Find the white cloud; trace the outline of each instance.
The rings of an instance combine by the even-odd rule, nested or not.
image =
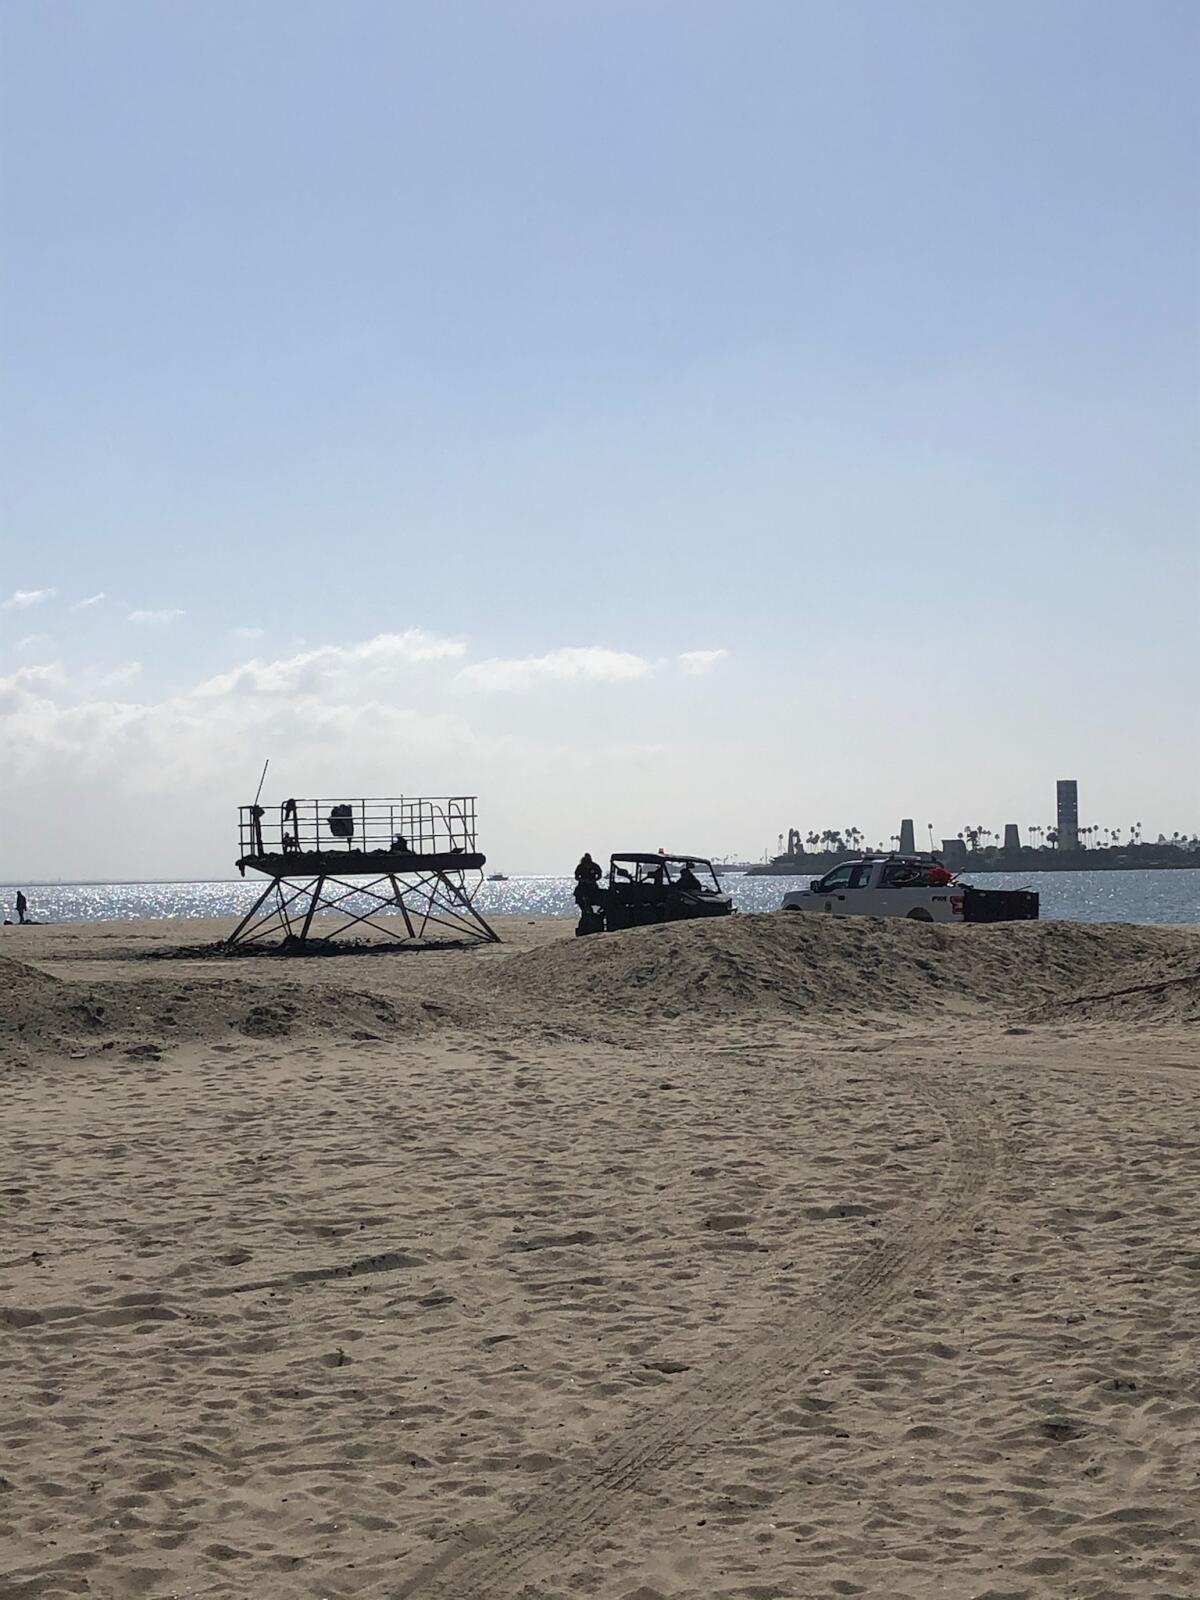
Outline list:
[[[710,673],[721,660],[727,658],[729,652],[723,648],[683,652],[677,657],[683,672],[693,675],[704,675]]]
[[[171,796],[166,815],[187,816],[196,834],[221,849],[244,785],[255,781],[265,753],[284,790],[312,784],[311,792],[336,792],[349,781],[369,793],[424,786],[436,794],[459,780],[467,788],[483,752],[504,749],[506,737],[478,737],[460,715],[397,705],[391,684],[375,693],[356,675],[293,696],[213,695],[210,684],[156,701],[127,699],[123,692],[141,669],[132,661],[100,677],[93,669],[69,676],[60,665],[28,666],[0,680],[0,768],[6,780],[26,784],[25,801],[34,815],[38,790],[54,797],[74,794],[80,781],[92,785],[96,803],[120,810],[124,797]],[[166,844],[178,853],[180,839]]]
[[[66,673],[59,662],[22,667],[7,677],[0,678],[0,718],[5,719],[1,732],[10,733],[9,719],[32,705],[47,703],[63,691],[67,683]],[[7,769],[11,771],[11,758],[4,760],[8,754],[0,743],[0,758]],[[33,749],[37,747],[39,730],[35,724]]]
[[[75,611],[91,608],[105,600],[106,596],[105,592],[98,592],[98,593],[80,600],[73,605],[71,609]]]
[[[291,697],[336,685],[359,685],[387,678],[406,667],[460,658],[465,652],[465,644],[411,628],[400,634],[381,634],[357,646],[327,646],[268,662],[254,659],[198,685],[197,695],[211,698],[234,694]]]
[[[600,647],[566,648],[537,657],[515,658],[490,658],[464,667],[456,676],[456,683],[463,689],[488,693],[527,689],[542,684],[558,682],[619,683],[645,678],[654,668],[645,657]]]
[[[16,590],[0,607],[4,609],[21,610],[42,604],[56,596],[57,590],[53,588],[30,590]]]
[[[36,633],[25,636],[18,641],[15,648],[20,653],[41,648],[52,643],[51,637],[44,633]]]
[[[101,675],[97,681],[101,687],[109,690],[127,687],[142,673],[142,664],[137,661],[130,661]]]
[[[141,625],[166,625],[184,615],[184,610],[177,608],[134,610],[128,613],[127,621]]]
[[[17,693],[47,693],[59,690],[67,684],[67,677],[60,662],[22,667],[6,678],[0,678],[0,697]]]

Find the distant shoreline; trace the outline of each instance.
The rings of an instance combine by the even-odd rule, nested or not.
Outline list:
[[[1006,858],[997,853],[969,857],[965,865],[953,868],[956,872],[976,874],[1079,873],[1095,871],[1126,872],[1200,870],[1200,851],[1171,853],[1183,859],[1167,859],[1131,860],[1122,853],[1116,860],[1105,859],[1111,852],[1095,852],[1083,860],[1079,852],[1060,860],[1048,852],[1026,852]],[[232,877],[156,879],[24,879],[0,880],[0,893],[22,889],[161,887],[219,884],[238,886],[259,880]],[[777,877],[822,875],[844,861],[857,859],[860,853],[832,852],[797,858],[777,858],[772,862],[715,864],[721,876]],[[550,882],[570,882],[570,873],[511,873],[506,881],[540,879]]]
[[[1171,851],[1171,856],[1179,859],[1164,858],[1164,852],[1157,849],[1149,859],[1131,858],[1126,852],[1101,851],[1064,853],[1061,857],[1052,852],[1028,851],[1006,854],[998,852],[969,855],[964,864],[953,864],[956,873],[1000,873],[1124,871],[1200,870],[1200,851]],[[780,858],[748,868],[746,876],[802,876],[806,874],[823,874],[842,862],[858,859],[861,852],[830,853],[805,857]]]

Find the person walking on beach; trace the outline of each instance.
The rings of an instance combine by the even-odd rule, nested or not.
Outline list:
[[[26,922],[27,899],[23,891],[18,889],[15,898],[15,905],[19,923],[23,926]]]

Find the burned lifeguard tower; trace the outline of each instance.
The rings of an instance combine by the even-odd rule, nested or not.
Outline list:
[[[260,873],[269,880],[260,897],[226,943],[227,948],[269,943],[298,952],[368,928],[399,944],[446,937],[494,942],[499,938],[474,905],[486,858],[477,849],[475,796],[383,799],[289,799],[272,808],[256,804],[239,807],[239,871]]]

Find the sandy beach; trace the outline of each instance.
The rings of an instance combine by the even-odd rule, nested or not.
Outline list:
[[[956,928],[773,915],[574,940],[570,921],[504,923],[502,945],[299,960],[203,957],[226,924],[156,921],[2,929],[0,1047],[4,1111],[0,1254],[0,1600],[38,1596],[495,1600],[795,1600],[854,1595],[963,1600],[1195,1600],[1200,1578],[1200,931],[1055,923]]]

